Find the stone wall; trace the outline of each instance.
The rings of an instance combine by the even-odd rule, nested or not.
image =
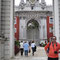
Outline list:
[[[60,42],[59,39],[60,41],[60,0],[53,0],[54,6],[54,34],[57,38],[57,42]]]
[[[12,57],[13,53],[13,49],[12,51],[13,47],[12,49],[13,45],[13,42],[11,41],[15,40],[13,38],[13,0],[1,0],[1,21],[2,31],[4,34],[6,38],[7,36],[7,40],[9,41],[6,41],[4,47],[5,45],[5,50],[4,54],[5,56],[5,60],[8,60]]]
[[[1,40],[0,42],[0,60],[1,60]]]
[[[59,4],[58,2],[59,10],[59,42],[60,40],[60,0],[58,0]]]
[[[1,0],[0,1],[0,35],[1,33]]]
[[[20,29],[19,38],[21,40],[21,39],[31,39],[32,40],[33,37],[33,34],[30,32],[31,33],[31,38],[27,38],[28,35],[27,35],[27,23],[32,19],[36,20],[39,23],[39,34],[36,35],[37,38],[36,39],[40,39],[40,40],[47,39],[47,30],[46,29],[47,27],[46,27],[46,18],[48,14],[48,16],[52,16],[52,12],[49,12],[47,13],[47,11],[44,11],[42,12],[42,11],[18,11],[18,12],[15,12],[15,16],[17,16],[18,15],[19,16],[19,20],[20,20],[20,25],[19,25],[20,26],[19,29]],[[38,35],[39,37],[37,37]],[[44,32],[44,33],[43,32]],[[35,39],[35,38],[34,39]]]
[[[0,1],[0,35],[1,33],[1,0]],[[0,42],[0,60],[1,60],[1,40]]]
[[[5,35],[5,37],[8,37],[8,41],[9,39],[10,40],[10,36],[9,38],[10,35],[10,3],[12,3],[8,0],[4,1],[6,0],[2,0],[1,3],[1,8],[2,6],[1,10],[2,8],[1,15],[1,20],[2,18],[1,23],[2,27],[2,31]],[[8,50],[10,53],[9,49],[10,51],[9,46],[9,42],[10,41],[7,42],[5,44],[5,51],[4,55],[5,53],[5,58],[9,58],[9,55]],[[7,47],[7,48],[6,49],[6,47]]]

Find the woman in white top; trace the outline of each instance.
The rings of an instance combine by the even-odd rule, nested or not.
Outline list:
[[[32,50],[32,54],[34,57],[34,52],[36,51],[36,47],[35,49],[36,45],[33,40],[31,46]]]
[[[23,56],[23,50],[24,52],[23,45],[23,41],[21,41],[20,46],[21,56]]]

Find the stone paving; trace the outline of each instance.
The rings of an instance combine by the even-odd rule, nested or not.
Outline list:
[[[20,53],[12,59],[10,60],[47,60],[47,57],[43,47],[37,47],[37,51],[36,51],[34,56],[32,56],[32,52],[28,54],[30,55],[27,57],[23,55],[22,57],[20,54]]]
[[[37,51],[36,51],[34,56],[32,56],[32,52],[28,54],[30,55],[27,57],[23,55],[23,56],[20,55],[20,53],[16,55],[18,56],[16,56],[12,59],[10,60],[47,60],[47,58],[46,54],[44,50],[44,47],[37,47]],[[60,59],[59,58],[59,60],[60,60]]]

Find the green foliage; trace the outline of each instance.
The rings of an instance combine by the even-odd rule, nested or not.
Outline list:
[[[20,45],[19,41],[17,40],[16,39],[15,44],[18,48]]]
[[[47,45],[43,43],[43,42],[41,43],[42,47],[45,47]]]
[[[45,47],[47,45],[45,44],[44,43],[42,47]]]
[[[39,27],[38,23],[36,21],[32,21],[31,24],[33,25],[27,26],[27,29],[34,29]]]

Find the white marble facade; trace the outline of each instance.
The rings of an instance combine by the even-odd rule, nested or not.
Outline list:
[[[57,42],[59,42],[60,44],[60,0],[53,0],[54,4],[54,34],[57,38]]]
[[[39,33],[36,36],[38,36],[38,38],[37,39],[33,39],[37,41],[38,40],[38,42],[40,42],[40,40],[47,39],[47,24],[46,24],[46,18],[47,16],[52,16],[52,12],[53,12],[52,6],[47,6],[45,0],[41,0],[41,3],[39,3],[39,0],[34,0],[35,2],[32,2],[30,0],[26,0],[26,3],[24,3],[24,0],[21,0],[21,1],[20,3],[19,6],[15,6],[15,16],[19,16],[19,20],[20,20],[20,27],[19,28],[21,29],[19,30],[19,38],[20,40],[32,40],[32,37],[30,39],[28,39],[28,37],[27,37],[27,23],[32,19],[36,20],[38,23],[39,24]],[[32,35],[33,33],[31,32],[31,35],[34,36]],[[35,34],[34,35],[35,35]]]
[[[22,20],[20,22],[21,24],[23,21],[24,25],[22,26],[21,25],[23,24],[19,25],[21,26],[20,28],[22,29],[20,30],[24,32],[23,33],[21,37],[19,38],[23,38],[23,36],[25,40],[27,36],[26,33],[26,26],[29,20],[30,21],[31,19],[35,19],[39,24],[39,39],[43,39],[42,38],[47,36],[45,34],[43,37],[43,32],[46,31],[46,19],[47,15],[51,16],[52,14],[52,6],[47,6],[44,0],[42,3],[39,3],[39,0],[34,0],[36,1],[32,4],[28,1],[30,0],[27,0],[27,2],[25,4],[23,0],[21,0],[20,5],[15,8],[15,16],[19,16],[20,20]],[[4,47],[5,47],[4,50],[5,48],[4,53],[5,54],[4,57],[5,60],[9,60],[10,58],[14,56],[14,30],[13,32],[14,28],[13,30],[14,26],[13,28],[14,22],[13,24],[13,19],[14,15],[13,17],[13,12],[14,8],[13,10],[13,4],[14,0],[0,0],[0,9],[1,7],[0,11],[0,15],[1,19],[0,17],[1,22],[0,20],[1,26],[0,24],[1,28],[0,30],[4,33],[5,37],[7,37],[8,41],[6,41]],[[0,53],[3,51],[1,50],[0,49]],[[0,48],[1,49],[1,46],[2,46],[1,43],[0,44],[1,45]],[[40,32],[43,31],[42,33]]]
[[[21,35],[21,31],[24,31],[22,35],[19,37],[22,38],[24,37],[25,40],[27,36],[26,33],[26,26],[27,22],[31,20],[31,19],[35,19],[39,24],[39,38],[42,39],[44,37],[45,39],[47,35],[45,35],[44,35],[44,32],[46,33],[45,34],[48,33],[46,32],[45,31],[46,31],[46,17],[48,16],[52,16],[53,7],[51,6],[47,6],[44,0],[41,0],[41,3],[39,3],[39,0],[35,0],[35,3],[32,4],[28,1],[30,0],[25,1],[27,2],[25,4],[23,0],[21,0],[20,5],[15,7],[15,16],[19,16],[19,17],[21,21],[20,20],[21,25],[20,24],[21,28],[20,26],[21,30],[20,33]],[[5,44],[2,48],[5,47],[5,50],[3,49],[2,51],[1,47],[2,46],[1,43],[1,39],[0,42],[0,60],[1,60],[1,53],[3,55],[4,53],[5,55],[4,54],[5,59],[6,60],[10,60],[10,58],[14,56],[14,48],[13,50],[14,46],[14,40],[13,36],[14,38],[13,31],[13,0],[0,0],[0,22],[1,26],[0,24],[0,29],[3,33],[4,32],[5,35],[8,39],[7,43],[6,41]],[[60,43],[59,39],[60,41],[60,5],[59,7],[60,3],[60,0],[53,0],[54,2],[54,34],[56,35],[58,43],[59,41]],[[24,25],[22,26],[21,27],[23,21]],[[5,52],[3,53],[1,52],[4,50]],[[2,10],[1,8],[2,6]],[[23,35],[24,34],[26,35]]]
[[[46,17],[45,18],[43,17],[43,18],[37,18],[36,20],[35,17],[34,18],[35,20],[39,23],[39,38],[38,39],[43,39],[44,38],[44,39],[47,39],[47,27],[46,27]],[[26,18],[26,19],[24,19],[22,20],[22,19],[20,19],[20,30],[19,31],[21,32],[19,34],[20,37],[19,37],[19,39],[27,39],[27,23],[28,23],[28,21],[30,21],[30,20],[33,19],[32,17],[30,20]],[[44,32],[44,33],[43,32]],[[45,34],[45,35],[44,34]],[[43,36],[44,35],[44,36]]]

